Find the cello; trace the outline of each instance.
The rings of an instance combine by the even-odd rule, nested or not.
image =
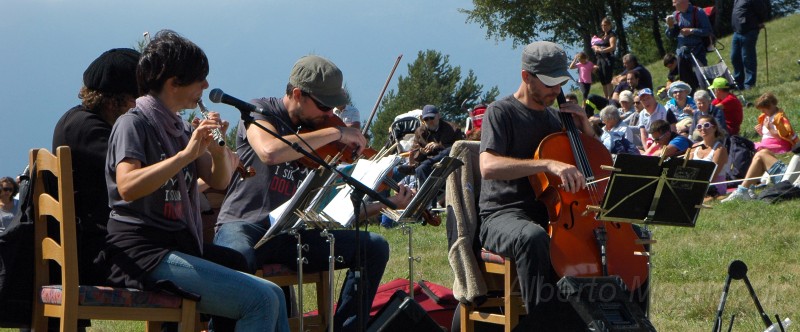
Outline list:
[[[597,220],[595,214],[587,209],[588,206],[599,206],[605,192],[607,182],[593,180],[610,176],[610,171],[602,169],[601,165],[613,165],[610,153],[600,141],[579,131],[570,113],[558,112],[564,130],[547,136],[542,141],[534,154],[534,158],[554,160],[573,165],[583,174],[588,184],[587,187],[575,193],[571,193],[561,188],[561,180],[557,175],[543,172],[529,176],[529,180],[538,199],[548,207],[551,263],[559,277],[570,276],[583,277],[619,275],[630,291],[638,289],[646,282],[648,275],[647,257],[634,254],[645,251],[643,245],[636,243],[638,236],[630,223],[608,223]],[[565,103],[563,91],[558,97],[558,104]]]

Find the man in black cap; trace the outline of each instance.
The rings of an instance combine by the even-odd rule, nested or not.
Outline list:
[[[425,105],[423,109],[421,116],[422,125],[415,130],[415,136],[410,158],[416,166],[415,170],[415,174],[420,187],[433,171],[433,165],[449,155],[451,146],[458,140],[464,139],[464,133],[453,123],[441,120],[438,108],[433,105]]]
[[[247,260],[251,272],[261,267],[265,262],[296,266],[296,237],[285,233],[278,234],[257,249],[253,248],[271,226],[268,214],[292,197],[307,174],[307,169],[298,162],[302,155],[289,146],[257,127],[239,122],[236,139],[237,153],[244,167],[256,170],[253,176],[232,181],[220,211],[214,243],[240,251]],[[318,56],[311,55],[300,58],[294,65],[283,97],[263,98],[250,101],[263,109],[263,113],[251,113],[256,122],[278,133],[291,142],[300,142],[295,133],[300,126],[313,128],[333,115],[334,106],[347,104],[346,93],[342,87],[343,77],[339,68],[329,60]],[[358,331],[358,316],[367,317],[389,257],[388,242],[378,234],[362,232],[358,235],[360,246],[356,241],[356,232],[349,230],[332,230],[335,237],[335,255],[344,259],[335,266],[350,269],[342,287],[334,319],[334,331]],[[359,129],[348,127],[329,127],[298,135],[314,149],[338,141],[360,151],[366,146],[367,141]],[[301,230],[303,244],[309,248],[303,255],[308,261],[303,270],[315,272],[328,269],[329,245],[317,230]],[[362,312],[358,312],[357,264],[355,259],[358,247],[363,248],[362,260],[366,271],[360,276],[366,285],[362,292]],[[411,199],[410,191],[403,185],[398,195],[389,198],[400,208],[405,207]],[[377,203],[366,205],[367,214],[377,214],[384,205]]]
[[[555,318],[552,304],[542,305],[554,298],[555,275],[551,266],[548,233],[543,226],[548,224],[547,208],[538,200],[527,177],[545,172],[560,177],[564,191],[575,193],[586,187],[586,178],[575,166],[554,160],[542,159],[533,159],[536,149],[547,135],[561,131],[562,126],[556,109],[550,107],[561,92],[561,86],[572,78],[568,71],[568,59],[562,48],[552,42],[534,42],[525,47],[522,55],[521,84],[515,93],[490,104],[483,118],[480,151],[481,190],[479,198],[479,208],[482,221],[479,235],[483,248],[513,259],[517,267],[523,299],[529,313],[518,330],[533,330],[534,325],[538,329],[549,331],[564,329],[569,331],[568,322]],[[587,135],[594,136],[594,130],[585,113],[578,104],[571,103],[559,105],[562,112],[570,113],[578,129]]]
[[[94,60],[85,71],[83,77],[84,84],[78,95],[82,102],[65,113],[57,123],[54,130],[52,144],[53,152],[59,146],[69,146],[73,157],[73,174],[77,228],[79,274],[81,283],[89,285],[103,284],[107,272],[101,271],[102,266],[92,263],[104,246],[109,210],[104,169],[109,139],[113,125],[119,117],[135,105],[135,98],[139,96],[137,89],[136,69],[140,53],[131,49],[119,48],[107,51]]]

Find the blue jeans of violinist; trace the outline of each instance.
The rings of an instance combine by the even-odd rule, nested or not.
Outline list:
[[[364,266],[363,281],[364,288],[361,314],[365,325],[368,321],[370,308],[389,258],[389,246],[387,241],[379,235],[367,232],[347,230],[329,230],[334,236],[334,255],[342,258],[341,262],[335,263],[336,268],[348,268],[347,275],[341,290],[337,309],[334,315],[334,331],[357,331],[358,299],[356,272],[357,264],[356,260],[357,248],[362,248],[361,260]],[[235,249],[244,255],[252,272],[262,264],[279,263],[294,269],[297,265],[296,248],[297,240],[294,236],[287,234],[279,234],[257,249],[252,248],[268,230],[263,225],[246,222],[231,222],[220,225],[214,240],[215,244]],[[301,232],[301,241],[310,248],[302,254],[309,261],[303,268],[304,272],[327,271],[330,252],[328,240],[321,236],[319,231],[307,230]]]

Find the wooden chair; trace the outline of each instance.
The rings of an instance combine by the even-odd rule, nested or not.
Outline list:
[[[450,156],[457,158],[464,162],[464,166],[451,173],[447,181],[448,234],[450,242],[449,259],[455,275],[454,294],[460,302],[459,322],[462,331],[470,332],[474,331],[474,322],[482,322],[503,325],[506,332],[511,331],[518,323],[521,315],[526,314],[521,295],[514,262],[510,259],[480,249],[477,238],[479,219],[477,208],[477,199],[480,192],[479,141],[457,141],[452,147]]]
[[[161,322],[180,322],[180,331],[194,331],[196,318],[196,302],[165,294],[128,289],[96,286],[79,286],[75,212],[70,148],[63,146],[57,149],[55,156],[45,149],[34,149],[30,151],[31,175],[34,183],[35,221],[34,220],[35,246],[34,309],[32,320],[34,331],[47,331],[47,317],[60,318],[60,331],[77,331],[77,319],[128,320],[148,321],[147,330],[158,330]],[[50,272],[49,266],[51,261],[59,265],[61,284],[53,285],[49,284]],[[52,174],[57,180],[57,188],[51,192],[46,191],[46,173]],[[48,223],[59,228],[48,231]],[[47,235],[58,233],[58,238]]]
[[[328,309],[328,304],[332,294],[328,282],[329,271],[324,271],[313,273],[303,273],[303,284],[315,284],[316,302],[319,314],[305,317],[303,313],[303,308],[297,308],[296,314],[289,318],[290,331],[299,331],[300,319],[303,319],[303,329],[307,331],[317,331],[321,332],[326,331],[328,320],[331,314]],[[272,282],[281,287],[293,287],[298,285],[297,273],[286,266],[281,264],[265,264],[262,268],[256,272],[256,275]],[[303,294],[298,294],[295,296],[303,296]]]

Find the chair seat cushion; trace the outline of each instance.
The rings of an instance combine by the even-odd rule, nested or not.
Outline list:
[[[262,269],[263,277],[272,277],[292,275],[296,274],[296,271],[287,266],[287,265],[275,263],[271,263],[269,264],[263,264]]]
[[[497,264],[503,264],[505,263],[505,259],[504,257],[500,255],[485,249],[482,249],[480,255],[480,260],[484,262],[496,263]]]
[[[90,306],[112,306],[135,307],[162,308],[179,308],[182,302],[182,298],[175,296],[157,292],[143,291],[135,289],[107,287],[104,286],[79,286],[79,305]],[[46,304],[53,304],[57,305],[61,304],[63,291],[61,285],[49,285],[42,287],[40,294],[41,301]]]

